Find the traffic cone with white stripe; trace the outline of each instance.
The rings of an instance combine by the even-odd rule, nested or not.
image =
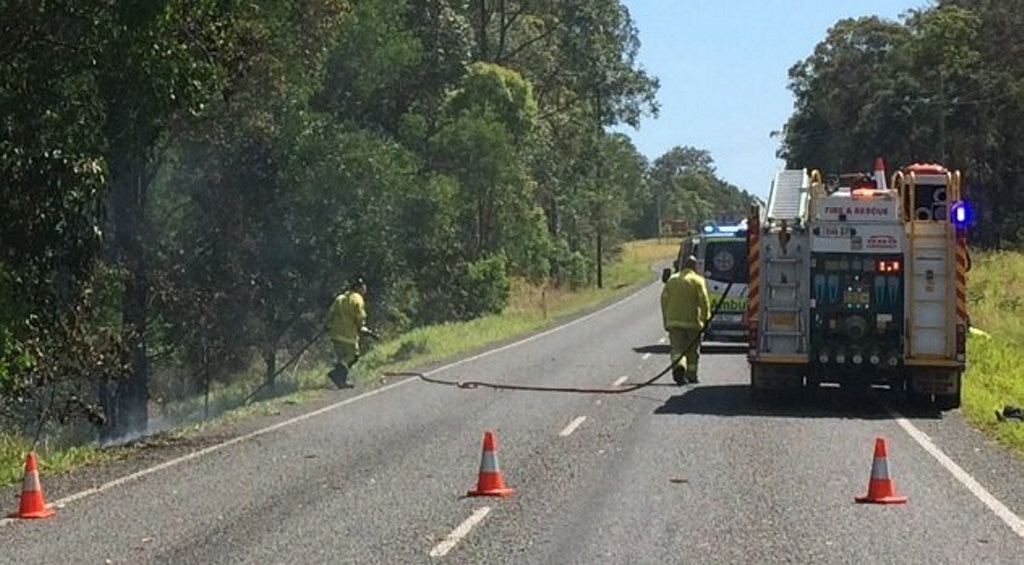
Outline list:
[[[53,517],[56,513],[46,506],[43,492],[39,478],[35,452],[30,452],[27,457],[19,510],[8,515],[9,518],[21,518],[25,519]]]
[[[894,482],[890,477],[887,456],[887,441],[883,438],[876,438],[871,474],[867,495],[855,498],[856,502],[861,503],[890,504],[900,504],[908,502],[906,497],[896,494]]]
[[[506,486],[499,468],[497,453],[497,441],[492,431],[487,430],[484,435],[482,456],[477,485],[475,489],[468,491],[467,496],[497,496],[501,497],[508,496],[514,493],[515,489]]]

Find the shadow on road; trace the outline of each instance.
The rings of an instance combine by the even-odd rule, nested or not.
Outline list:
[[[701,344],[701,354],[741,354],[746,352],[748,346],[744,343],[709,342]],[[669,345],[665,344],[658,344],[654,345],[646,345],[634,347],[633,351],[638,354],[649,354],[668,355],[670,351]]]
[[[749,385],[734,384],[730,385],[699,385],[669,399],[655,410],[655,414],[681,415],[692,414],[727,416],[754,416],[800,418],[823,418],[877,420],[893,418],[880,401],[884,402],[896,408],[906,417],[929,419],[942,419],[941,411],[926,409],[911,409],[898,401],[898,395],[887,391],[874,391],[867,395],[858,395],[833,387],[824,387],[802,394],[781,395],[759,402],[753,402]]]
[[[668,355],[670,350],[668,345],[664,344],[659,344],[655,345],[646,345],[632,348],[634,352],[640,354],[645,354],[647,353],[663,355]]]

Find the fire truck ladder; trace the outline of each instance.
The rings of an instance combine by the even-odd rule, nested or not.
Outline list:
[[[811,180],[805,169],[788,169],[777,172],[769,197],[765,220],[765,233],[761,236],[767,245],[763,258],[763,270],[762,277],[767,291],[764,297],[764,316],[759,320],[762,350],[773,355],[796,355],[807,354],[805,311],[807,292],[804,282],[806,268],[805,257],[808,249],[806,235],[803,231],[809,206]]]
[[[784,256],[766,257],[765,281],[767,288],[764,304],[765,316],[761,321],[764,351],[775,354],[804,354],[807,350],[805,320],[805,290],[802,284],[802,270],[806,267],[801,253],[797,252]]]
[[[806,169],[788,169],[777,172],[769,198],[766,216],[766,223],[770,225],[779,221],[786,221],[791,226],[799,224],[803,222],[807,212],[810,184]]]

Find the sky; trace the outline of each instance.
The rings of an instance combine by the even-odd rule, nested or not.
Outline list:
[[[768,137],[772,131],[781,130],[793,111],[794,98],[788,88],[788,68],[809,56],[833,24],[842,18],[875,15],[896,21],[909,9],[927,7],[931,2],[918,0],[623,0],[639,32],[640,46],[637,64],[660,81],[658,119],[645,116],[638,131],[626,126],[617,129],[629,135],[640,152],[652,161],[674,146],[690,146],[711,152],[719,178],[764,199],[776,171],[785,165],[775,157],[779,140]]]

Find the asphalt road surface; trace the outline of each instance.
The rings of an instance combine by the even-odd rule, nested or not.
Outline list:
[[[836,390],[824,390],[808,402],[765,407],[750,402],[743,354],[704,355],[699,386],[676,387],[667,376],[653,386],[625,394],[572,394],[460,389],[413,380],[396,380],[381,388],[330,392],[330,402],[275,421],[274,428],[239,437],[182,460],[164,459],[163,467],[100,485],[97,479],[53,478],[49,501],[61,506],[53,520],[0,522],[0,563],[582,563],[1024,563],[1022,464],[986,442],[955,414],[898,416],[886,408],[887,399],[852,402]],[[629,298],[564,327],[431,373],[435,378],[524,384],[613,388],[625,381],[640,382],[659,372],[667,361],[655,284]],[[854,498],[867,492],[875,438],[888,440],[891,477],[908,504],[893,506],[856,504]],[[477,481],[484,430],[495,431],[499,469],[516,494],[506,498],[465,497]]]

